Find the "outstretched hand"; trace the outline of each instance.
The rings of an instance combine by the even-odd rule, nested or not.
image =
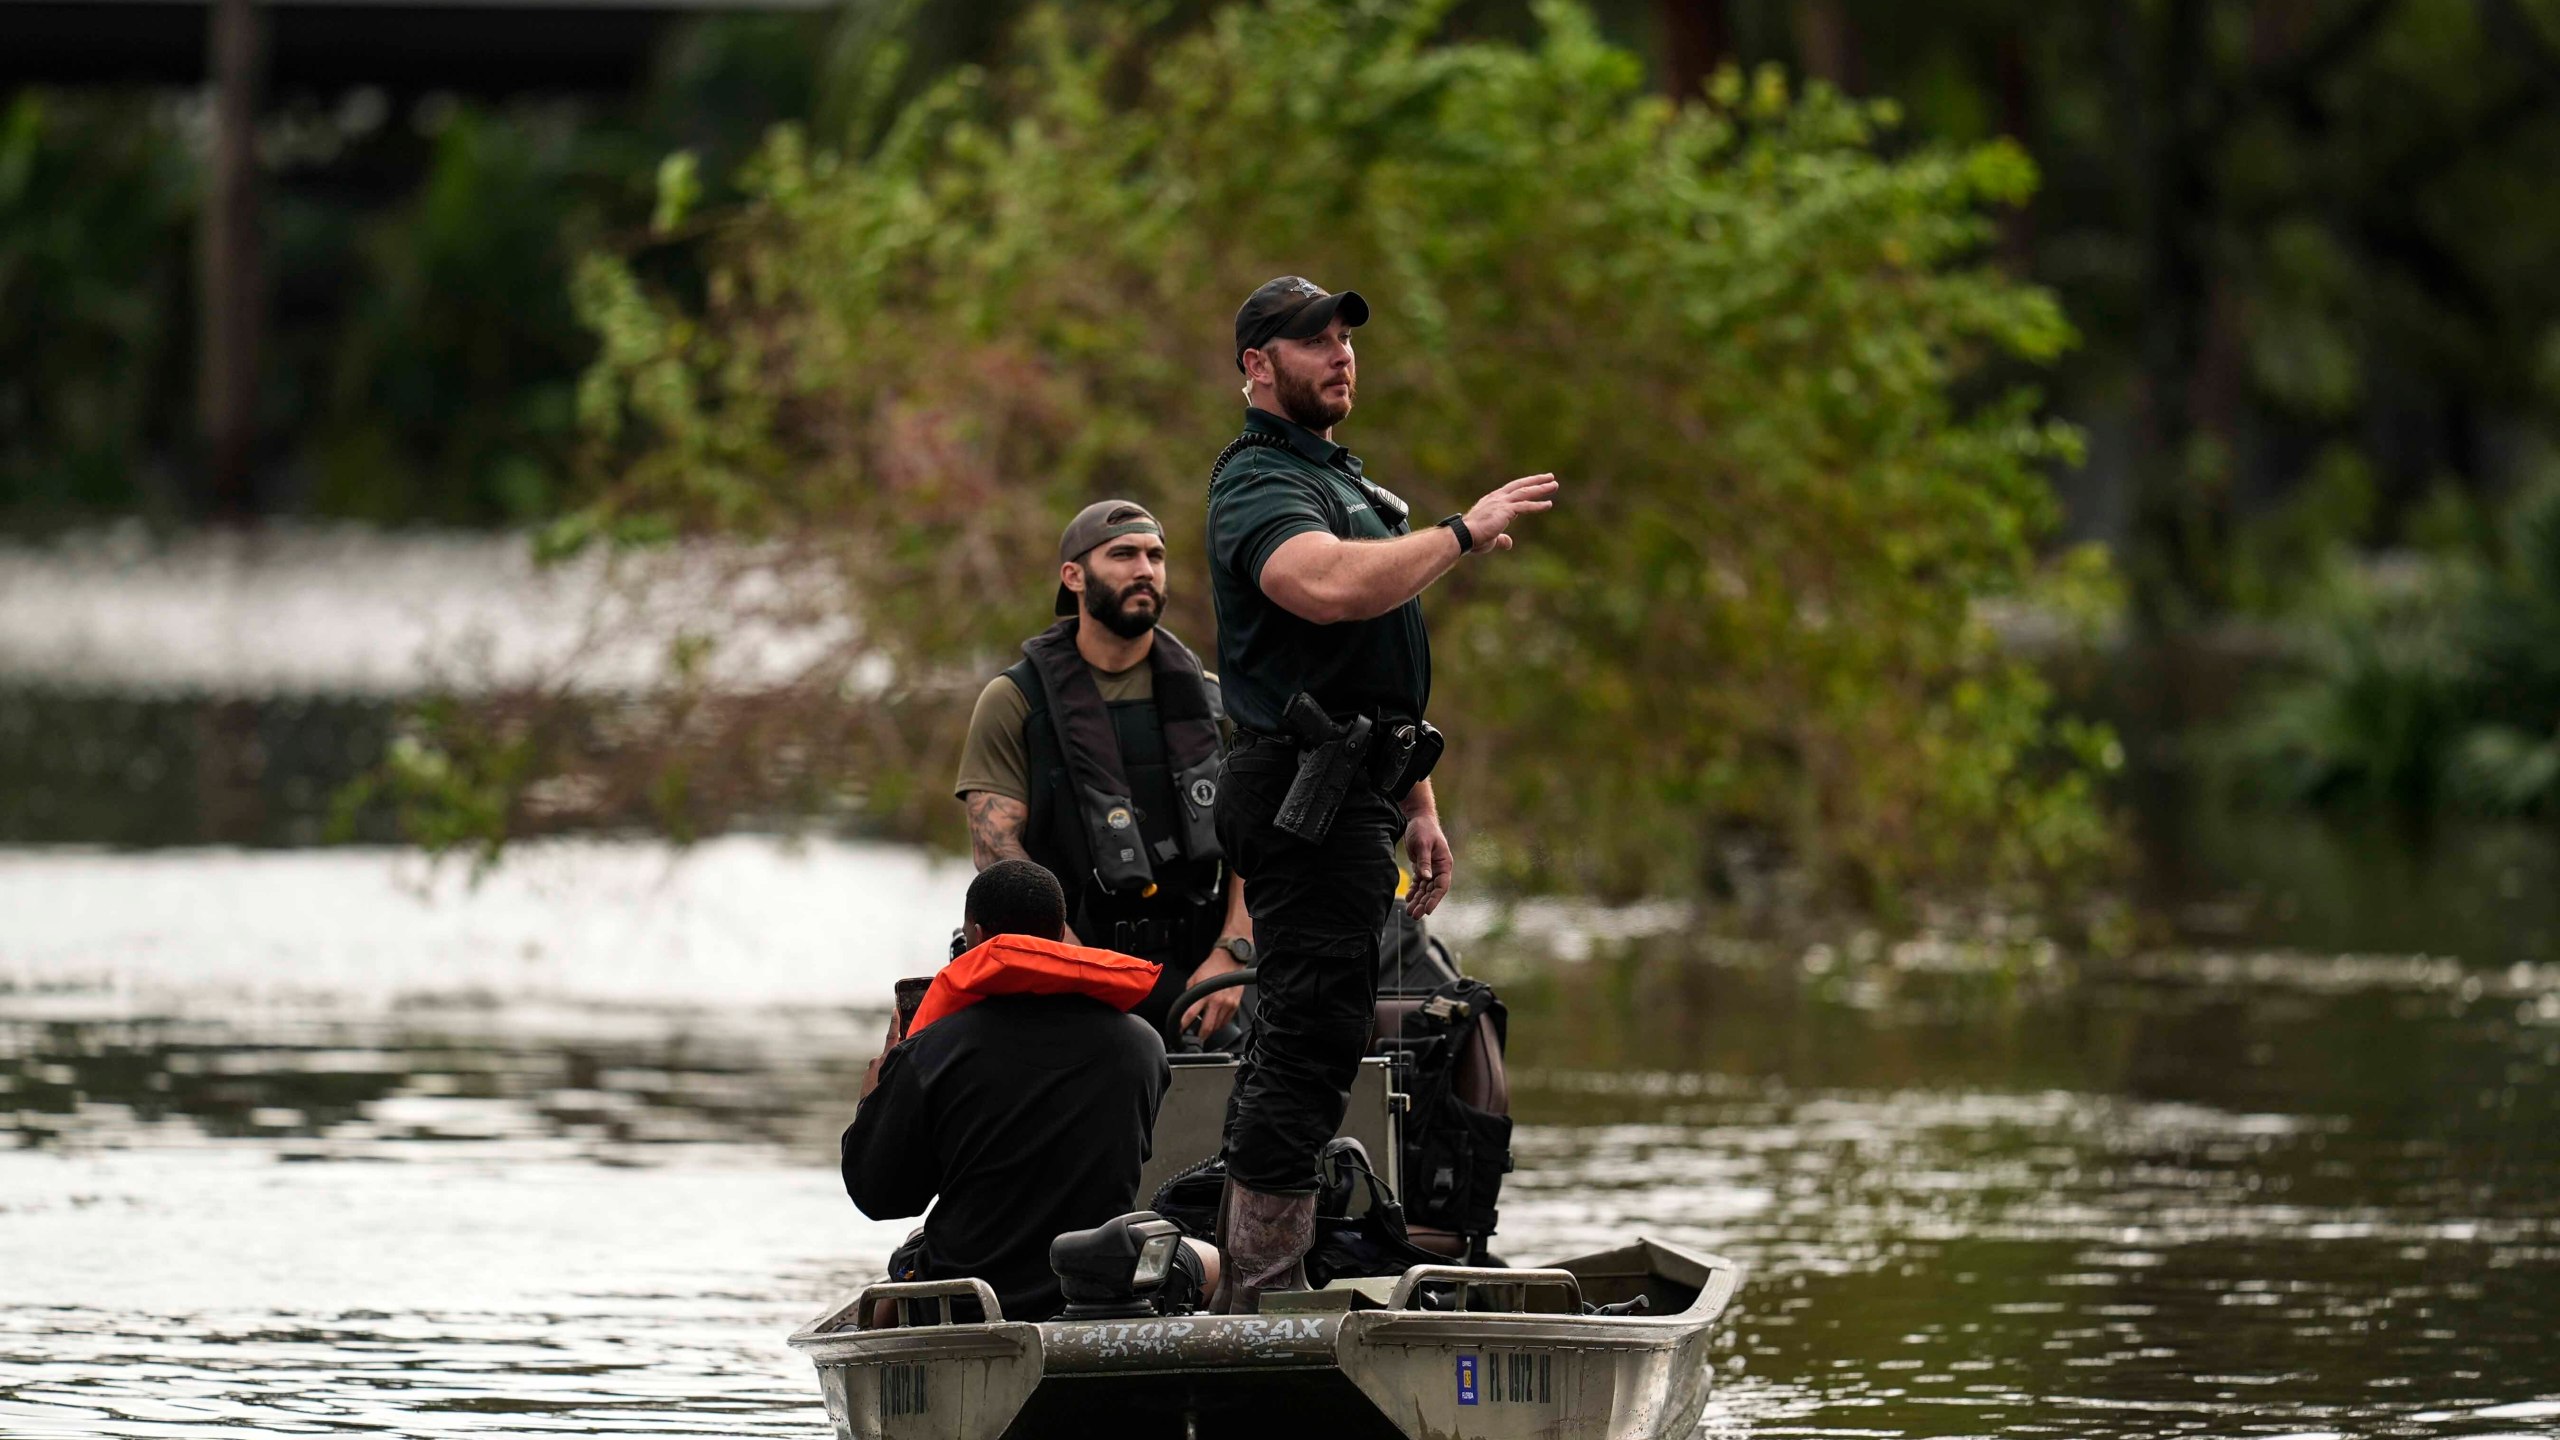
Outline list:
[[[1464,513],[1463,520],[1478,552],[1512,549],[1514,541],[1509,528],[1521,517],[1550,510],[1561,484],[1551,472],[1516,479],[1486,494]]]

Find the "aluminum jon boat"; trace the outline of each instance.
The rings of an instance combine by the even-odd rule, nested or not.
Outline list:
[[[1317,1436],[1324,1440],[1651,1440],[1694,1431],[1710,1392],[1710,1332],[1741,1280],[1733,1262],[1644,1239],[1618,1249],[1532,1269],[1421,1265],[1389,1279],[1338,1282],[1324,1290],[1264,1296],[1264,1314],[1006,1322],[989,1287],[972,1279],[874,1284],[790,1338],[814,1362],[836,1434],[849,1440],[1026,1440],[1030,1437],[1214,1440]],[[984,1323],[951,1323],[955,1300],[974,1301]],[[1636,1308],[1629,1314],[1584,1314],[1586,1305]]]

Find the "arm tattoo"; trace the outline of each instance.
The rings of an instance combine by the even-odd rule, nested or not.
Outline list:
[[[966,800],[966,809],[974,865],[981,870],[1003,859],[1029,859],[1019,837],[1029,814],[1024,802],[985,791],[972,791]]]

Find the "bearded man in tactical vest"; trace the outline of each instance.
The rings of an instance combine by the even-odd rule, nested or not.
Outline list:
[[[973,711],[955,789],[968,814],[973,860],[980,871],[1001,860],[1026,857],[1060,877],[1070,897],[1068,942],[1118,951],[1160,964],[1158,987],[1133,1013],[1159,1026],[1186,985],[1252,964],[1254,952],[1239,880],[1225,863],[1213,819],[1226,732],[1218,680],[1176,636],[1161,627],[1167,558],[1159,523],[1136,503],[1106,499],[1080,511],[1060,537],[1056,624],[1025,643],[1021,660],[987,684]],[[1231,987],[1197,1001],[1183,1019],[1206,1039],[1232,1020],[1242,991]]]

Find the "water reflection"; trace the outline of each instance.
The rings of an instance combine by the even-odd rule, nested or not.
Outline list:
[[[2117,967],[1976,963],[1958,949],[1894,957],[1769,955],[1629,921],[1563,964],[1484,939],[1474,955],[1512,1000],[1520,1166],[1505,1197],[1502,1249],[1529,1261],[1645,1231],[1730,1252],[1753,1270],[1722,1343],[1709,1435],[2551,1435],[2560,1421],[2560,1105],[2547,1078],[2560,1058],[2560,971],[2385,957],[2169,952]],[[769,972],[702,938],[759,907],[618,916],[632,872],[592,857],[526,891],[443,898],[450,911],[381,912],[357,960],[287,952],[301,988],[252,985],[279,945],[359,947],[322,902],[357,888],[346,858],[270,857],[223,882],[262,898],[215,934],[194,881],[135,885],[135,858],[55,856],[17,899],[80,897],[82,864],[120,876],[128,912],[0,943],[0,1433],[39,1435],[375,1430],[401,1434],[818,1434],[824,1418],[784,1331],[877,1265],[905,1227],[862,1222],[836,1189],[831,1146],[879,1022],[862,1004],[937,927],[939,895],[896,948],[849,958],[833,920],[777,927]],[[727,897],[851,891],[885,915],[921,873],[896,853],[731,850],[690,881]],[[474,960],[473,938],[503,950],[538,937],[550,959],[527,970]],[[121,936],[101,960],[73,932]]]
[[[670,1435],[810,1432],[813,1390],[778,1338],[831,1296],[877,1268],[905,1227],[865,1222],[846,1205],[821,1157],[850,1097],[876,1016],[744,1012],[705,1020],[679,1012],[597,1007],[532,1029],[498,1010],[296,1019],[270,1029],[204,1020],[0,1021],[0,1102],[18,1149],[0,1155],[0,1238],[11,1305],[0,1309],[0,1432],[18,1434],[250,1434],[323,1429],[442,1435],[574,1430]]]
[[[1638,946],[1512,990],[1544,1010],[1544,1022],[1513,1026],[1525,1072],[1516,1109],[1547,1122],[1525,1136],[1506,1219],[1565,1243],[1655,1226],[1710,1238],[1756,1267],[1724,1354],[1732,1375],[1710,1430],[1758,1434],[2548,1434],[2560,1358],[2560,1103],[2547,1079],[2560,1055],[2548,966],[2481,972],[2439,962],[2362,957],[2157,955],[2102,973],[1687,964]]]
[[[404,1158],[421,1145],[448,1160],[455,1145],[490,1159],[585,1159],[628,1164],[648,1146],[765,1146],[799,1152],[824,1136],[878,1042],[879,1017],[864,1011],[748,1012],[695,1022],[675,1013],[603,1011],[571,1032],[526,1031],[489,1013],[420,1008],[389,1019],[316,1019],[250,1029],[216,1020],[42,1021],[0,1019],[0,1093],[16,1113],[0,1127],[23,1147],[76,1153],[245,1139],[263,1141],[283,1160]]]

